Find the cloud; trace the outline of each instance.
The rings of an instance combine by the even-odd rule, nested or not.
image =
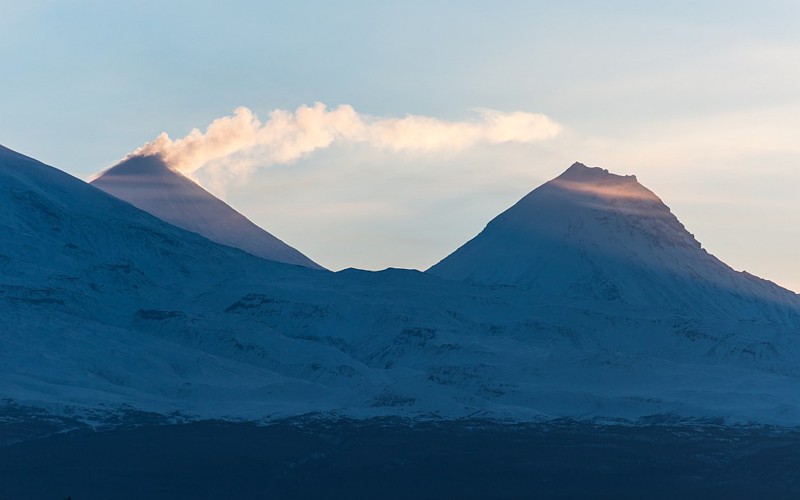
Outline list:
[[[273,110],[263,122],[247,107],[238,107],[232,115],[216,119],[202,132],[195,128],[185,137],[173,140],[165,132],[128,156],[159,154],[174,168],[186,174],[191,174],[201,169],[210,169],[216,172],[218,177],[245,177],[254,167],[275,164],[289,164],[317,150],[328,148],[335,143],[363,143],[376,148],[397,151],[427,152],[447,150],[463,150],[479,144],[528,143],[550,139],[561,133],[561,126],[545,115],[518,111],[508,113],[485,109],[477,110],[476,119],[465,121],[448,121],[426,116],[408,115],[402,118],[380,117],[359,114],[350,105],[341,105],[331,109],[318,102],[312,106],[302,105],[293,112],[281,109]]]

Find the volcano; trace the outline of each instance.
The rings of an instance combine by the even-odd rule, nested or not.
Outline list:
[[[426,272],[447,279],[486,285],[502,285],[518,287],[546,300],[605,303],[607,308],[646,307],[673,311],[694,316],[755,317],[775,319],[788,311],[794,322],[800,301],[795,293],[745,272],[737,272],[706,251],[663,202],[632,175],[616,175],[604,169],[575,163],[561,175],[534,190],[490,222],[482,232]]]
[[[535,191],[490,223],[484,232],[427,273],[408,270],[320,272],[306,267],[265,260],[177,227],[54,168],[0,146],[0,413],[20,415],[21,429],[35,428],[25,419],[68,415],[111,424],[132,411],[193,418],[269,420],[311,414],[364,418],[453,419],[472,418],[524,421],[554,418],[605,419],[707,419],[796,425],[800,418],[797,395],[800,376],[800,302],[795,294],[764,280],[735,271],[707,253],[662,202],[632,176],[618,176],[579,164]],[[136,179],[175,176],[161,162],[138,160],[114,171],[124,178],[126,167]]]
[[[151,214],[180,228],[197,233],[215,242],[237,248],[256,256],[275,261],[318,269],[323,268],[297,250],[258,226],[224,202],[217,198],[187,177],[169,167],[159,155],[132,156],[104,172],[90,183],[94,186]]]

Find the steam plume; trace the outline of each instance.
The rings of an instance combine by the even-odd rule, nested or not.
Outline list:
[[[214,120],[204,132],[194,128],[186,137],[173,140],[165,132],[128,156],[160,154],[170,166],[188,175],[206,166],[226,170],[229,175],[242,176],[256,165],[287,164],[315,151],[329,147],[335,142],[365,143],[374,147],[397,151],[432,151],[465,149],[480,143],[496,144],[513,142],[526,143],[549,139],[557,135],[562,127],[544,115],[519,111],[508,113],[491,110],[478,110],[476,119],[468,121],[448,121],[424,116],[408,115],[402,118],[384,118],[358,114],[350,105],[341,105],[329,110],[323,103],[316,103],[312,106],[303,105],[293,112],[279,109],[272,111],[263,123],[248,107],[238,107],[232,115]]]

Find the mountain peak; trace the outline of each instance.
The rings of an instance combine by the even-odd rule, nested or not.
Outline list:
[[[600,171],[607,174],[609,170],[598,167],[590,167],[580,162],[574,162],[561,176],[580,175],[585,174],[589,172]]]
[[[601,203],[623,204],[627,202],[639,205],[646,204],[657,211],[668,210],[661,200],[651,191],[639,183],[635,175],[620,175],[612,173],[605,169],[597,167],[589,167],[581,163],[576,162],[559,176],[544,185],[576,204],[584,204],[588,202],[592,204]]]
[[[735,290],[744,287],[729,268],[707,253],[656,195],[638,182],[635,176],[613,174],[607,170],[575,163],[562,174],[529,193],[516,204],[492,220],[481,233],[428,271],[443,278],[486,284],[516,285],[531,289],[548,296],[573,299],[618,301],[641,306],[667,303],[694,308],[701,300],[691,302],[679,292],[687,282],[702,290],[723,288]]]
[[[579,162],[575,162],[556,179],[578,182],[583,182],[624,183],[631,183],[638,182],[635,175],[620,175],[611,173],[606,169],[599,167],[591,167]]]
[[[256,225],[223,201],[217,198],[190,179],[172,168],[159,155],[131,156],[104,172],[90,183],[95,186],[173,225],[199,234],[213,241],[243,250],[253,255],[270,260],[318,269],[322,268],[297,250]]]
[[[137,155],[126,158],[118,164],[102,173],[101,177],[128,176],[148,176],[170,174],[176,174],[177,172],[167,165],[163,158],[159,155]]]

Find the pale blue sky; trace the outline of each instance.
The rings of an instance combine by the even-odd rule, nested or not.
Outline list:
[[[350,1],[324,2],[0,1],[0,143],[85,178],[165,131],[177,138],[245,105],[264,119],[269,111],[322,101],[330,106],[349,104],[362,114],[384,117],[424,115],[445,120],[469,120],[475,108],[543,113],[564,127],[558,138],[527,144],[483,144],[456,152],[393,152],[356,144],[334,145],[290,164],[261,167],[246,181],[225,186],[224,198],[259,224],[330,268],[428,267],[474,235],[492,217],[576,160],[633,175],[660,195],[707,249],[732,265],[800,291],[800,87],[800,3],[793,1],[558,2]]]

